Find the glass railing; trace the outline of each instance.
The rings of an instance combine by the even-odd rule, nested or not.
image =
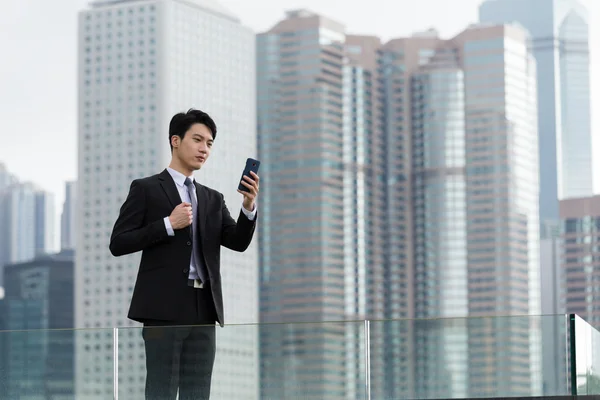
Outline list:
[[[570,393],[567,369],[566,337],[568,318],[564,316],[527,316],[523,317],[492,317],[370,322],[371,354],[371,392],[374,399],[386,398],[393,399],[408,398],[425,399],[518,397],[566,395]]]
[[[190,393],[192,398],[202,398],[202,392],[210,392],[210,399],[426,399],[523,397],[600,394],[600,333],[579,317],[573,315],[334,322],[186,327],[170,327],[61,330],[0,331],[0,397],[10,399],[144,399],[147,391],[151,398],[165,398],[178,390]]]
[[[94,395],[88,398],[107,398],[106,393],[112,394],[113,382],[113,350],[112,341],[114,329],[97,329],[93,330],[44,330],[0,331],[0,399],[74,399],[77,385],[86,386],[86,391]],[[77,344],[86,343],[78,352]],[[87,380],[78,380],[85,375]]]
[[[572,359],[573,364],[571,368],[572,374],[572,384],[574,388],[574,394],[581,395],[600,395],[600,332],[594,328],[577,315],[570,316],[572,333],[570,342],[574,352]]]

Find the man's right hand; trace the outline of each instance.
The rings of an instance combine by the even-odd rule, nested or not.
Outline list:
[[[192,224],[193,220],[193,215],[191,203],[183,202],[174,209],[169,217],[169,221],[173,229],[176,230],[185,228]]]

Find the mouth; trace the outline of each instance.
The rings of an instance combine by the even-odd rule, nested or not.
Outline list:
[[[197,158],[196,156],[196,160],[200,162],[204,163],[205,159],[206,158],[202,157],[198,156]]]

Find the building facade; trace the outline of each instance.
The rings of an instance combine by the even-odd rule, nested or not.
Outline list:
[[[28,262],[7,265],[4,270],[6,287],[5,297],[2,302],[4,323],[2,327],[7,332],[2,332],[0,343],[3,361],[1,377],[4,395],[9,398],[36,397],[43,396],[49,398],[72,398],[74,394],[74,338],[76,333],[72,330],[74,323],[74,256],[72,250],[57,254],[40,256]]]
[[[596,329],[600,329],[600,297],[596,293],[597,287],[600,280],[600,261],[596,255],[600,247],[600,196],[596,195],[588,197],[567,199],[560,202],[560,213],[562,224],[562,241],[563,251],[561,256],[562,270],[564,276],[562,293],[564,305],[567,313],[577,314]]]
[[[513,26],[472,26],[450,40],[441,40],[433,30],[383,43],[372,37],[347,35],[342,25],[316,14],[302,10],[291,12],[271,30],[258,36],[258,109],[259,155],[266,165],[263,175],[269,184],[265,194],[268,215],[261,229],[261,319],[264,323],[370,319],[370,393],[376,397],[433,397],[540,394],[540,328],[523,320],[503,320],[498,332],[490,324],[454,321],[445,326],[431,322],[408,322],[413,318],[425,319],[501,315],[538,315],[540,311],[539,281],[538,152],[536,68],[527,31]],[[263,395],[269,397],[324,393],[339,398],[356,396],[362,383],[364,327],[346,327],[344,334],[336,324],[306,333],[291,325],[282,330],[266,325],[261,336]],[[496,387],[494,373],[514,364],[524,365],[508,387]],[[309,355],[299,342],[324,350],[306,360],[306,377],[293,365]],[[491,367],[489,374],[467,366],[464,354]],[[328,378],[334,364],[344,369],[345,377]],[[346,350],[343,358],[334,340],[345,335]],[[493,345],[477,339],[493,335]]]
[[[384,149],[381,121],[383,117],[379,95],[378,54],[381,44],[379,37],[346,35],[344,25],[307,10],[294,10],[267,32],[257,35],[258,118],[259,154],[265,166],[262,177],[269,183],[263,195],[267,214],[261,229],[261,322],[267,324],[277,322],[297,323],[282,330],[265,324],[261,332],[262,394],[267,397],[326,396],[330,398],[357,398],[365,393],[365,325],[361,322],[369,316],[383,318],[385,311],[383,297],[385,281],[383,245],[385,240]],[[311,367],[299,374],[292,359],[300,359]],[[380,372],[372,376],[383,380],[383,365],[378,361],[374,366]],[[374,343],[383,343],[383,335],[373,338]],[[315,326],[301,323],[331,321]],[[381,346],[373,346],[381,360]],[[314,358],[314,348],[324,349]],[[358,322],[336,323],[349,320]]]
[[[232,213],[237,215],[243,198],[235,191],[247,157],[256,157],[255,107],[254,36],[235,16],[215,2],[206,0],[170,0],[166,1],[100,1],[93,3],[79,15],[79,180],[77,194],[76,327],[94,329],[77,340],[77,394],[85,398],[112,396],[113,386],[107,384],[107,377],[112,377],[113,333],[111,328],[135,325],[126,317],[141,254],[113,258],[108,249],[111,231],[132,180],[161,172],[170,162],[168,131],[169,121],[175,113],[197,108],[207,112],[215,119],[219,132],[208,164],[197,175],[199,182],[222,192]],[[258,362],[257,327],[230,327],[217,330],[217,358],[213,380],[214,397],[252,399],[258,397],[258,371],[253,366]],[[257,239],[244,254],[238,254],[224,249],[221,258],[226,320],[228,324],[257,322],[258,318]],[[144,395],[145,369],[141,329],[123,329],[119,335],[122,360],[119,369],[119,392],[125,399]],[[84,351],[100,341],[103,345],[92,353]],[[94,371],[89,368],[89,364],[98,366]],[[259,213],[261,219],[263,206],[261,202]]]
[[[589,13],[579,0],[487,0],[480,6],[479,15],[480,21],[486,23],[517,23],[527,29],[532,38],[531,47],[537,66],[540,178],[540,219],[557,221],[559,217],[559,199],[591,196],[593,192],[590,84]]]
[[[57,250],[56,241],[57,243],[55,219],[55,198],[53,194],[45,191],[38,191],[35,195],[35,254],[37,255],[50,254]]]
[[[259,156],[263,162],[262,179],[267,183],[262,194],[265,212],[260,230],[261,246],[260,299],[261,323],[282,322],[293,323],[282,329],[275,325],[262,325],[261,330],[261,391],[263,397],[278,398],[327,395],[331,398],[343,398],[355,389],[352,380],[345,375],[346,357],[353,359],[353,354],[346,354],[346,324],[328,324],[306,325],[299,322],[343,321],[347,319],[345,280],[345,256],[352,259],[353,255],[344,253],[344,193],[344,55],[345,29],[341,24],[304,10],[294,10],[270,30],[257,36],[257,75]],[[289,361],[303,353],[313,355],[301,358],[307,367],[300,370]],[[348,269],[355,269],[352,261]],[[323,349],[316,355],[315,349]]]
[[[565,325],[559,315],[565,315],[565,297],[564,293],[565,272],[561,264],[564,249],[562,236],[563,228],[560,221],[547,221],[541,225],[540,240],[540,258],[541,298],[541,310],[543,329],[543,336],[542,341],[544,348],[543,355],[543,395],[569,394],[564,391],[564,384],[567,380],[567,362],[565,336]]]
[[[565,268],[560,263],[563,258],[560,253],[563,248],[559,233],[562,227],[559,202],[564,199],[587,197],[593,195],[593,178],[590,83],[589,12],[580,0],[487,0],[480,5],[479,16],[482,23],[513,23],[521,26],[528,31],[531,37],[530,49],[536,60],[537,71],[540,192],[539,196],[541,236],[541,294],[543,315],[564,313],[563,281]],[[548,393],[557,393],[551,389],[560,381],[556,375],[562,368],[555,368],[556,360],[560,359],[562,343],[551,345],[552,337],[557,338],[556,330],[561,328],[547,319],[544,342],[548,348],[557,349],[559,356],[555,357],[550,351],[545,353],[549,360],[545,361],[544,386]]]
[[[77,183],[73,181],[65,183],[65,199],[63,205],[61,216],[61,228],[60,232],[61,242],[61,249],[75,249],[76,245],[76,239],[77,227],[76,223],[77,201]]]
[[[450,40],[441,40],[434,31],[422,32],[409,38],[392,40],[382,47],[382,74],[386,89],[386,108],[387,190],[389,226],[388,267],[397,287],[406,287],[405,291],[389,290],[390,300],[397,307],[387,318],[438,318],[539,313],[539,245],[537,152],[536,98],[535,63],[529,50],[527,33],[519,28],[500,26],[472,26]],[[515,361],[501,357],[506,349],[477,347],[475,338],[493,333],[488,327],[456,324],[448,326],[417,324],[405,333],[409,343],[414,344],[415,387],[397,385],[386,390],[395,395],[421,396],[518,395],[536,387],[534,370],[526,370],[508,389],[494,387],[492,375],[468,369],[463,354],[492,363],[498,370]],[[528,336],[530,329],[507,324],[510,340],[504,342],[517,357],[538,366],[537,351],[522,351],[523,343],[535,343],[536,338]],[[402,377],[404,368],[392,364],[388,369]],[[406,350],[396,346],[400,353]]]
[[[17,178],[11,173],[3,163],[0,163],[0,192],[2,191],[9,186],[17,182]]]
[[[40,189],[32,183],[24,182],[17,182],[13,180],[11,184],[0,191],[0,266],[12,263],[24,262],[34,259],[36,255],[52,252],[55,248],[54,243],[55,236],[54,227],[55,215],[53,195]],[[2,277],[0,273],[0,287],[2,284]]]

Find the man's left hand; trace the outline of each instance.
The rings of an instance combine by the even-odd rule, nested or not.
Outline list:
[[[246,210],[251,212],[254,211],[256,198],[257,198],[259,190],[259,183],[260,179],[258,175],[253,172],[250,172],[251,177],[244,175],[241,184],[246,187],[250,192],[239,190],[237,191],[244,196],[243,202],[243,206]]]

